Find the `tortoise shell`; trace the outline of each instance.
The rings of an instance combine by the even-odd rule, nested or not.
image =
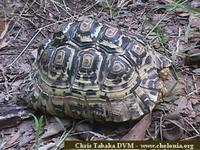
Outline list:
[[[85,118],[100,121],[107,121],[120,122],[130,120],[134,120],[139,118],[152,110],[159,99],[164,85],[160,72],[164,72],[170,65],[170,61],[165,57],[154,51],[137,36],[129,37],[122,33],[119,29],[102,24],[90,18],[86,18],[78,22],[72,22],[63,24],[58,32],[54,34],[54,37],[45,44],[38,50],[38,54],[29,77],[22,89],[25,92],[23,98],[36,109],[39,109],[54,115],[63,116],[70,116],[76,118]],[[167,76],[166,70],[164,75]]]

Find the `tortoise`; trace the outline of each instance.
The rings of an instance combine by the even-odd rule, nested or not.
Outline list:
[[[37,57],[32,66],[32,70],[28,78],[22,86],[21,91],[23,99],[32,107],[37,110],[41,110],[50,114],[64,117],[67,116],[80,119],[85,118],[91,120],[105,122],[105,121],[118,122],[122,122],[131,120],[135,120],[152,111],[156,104],[162,97],[165,90],[164,81],[168,75],[171,62],[168,58],[155,51],[137,35],[129,36],[123,33],[118,28],[100,23],[91,18],[86,17],[80,21],[70,22],[62,24],[58,32],[54,33],[53,38],[49,40],[38,49]]]

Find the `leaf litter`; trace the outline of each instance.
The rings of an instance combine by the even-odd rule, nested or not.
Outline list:
[[[108,3],[86,0],[65,1],[61,0],[55,1],[51,0],[41,1],[37,0],[24,2],[19,0],[13,5],[12,1],[0,2],[0,10],[5,10],[0,20],[6,25],[0,27],[0,62],[1,66],[0,73],[0,106],[5,108],[7,104],[14,107],[17,103],[16,94],[19,94],[18,87],[30,71],[31,64],[35,58],[37,49],[45,38],[52,37],[52,33],[56,31],[58,25],[69,20],[74,20],[82,16],[90,16],[96,18],[101,22],[109,23],[114,26],[118,27],[123,31],[129,31],[129,34],[135,33],[140,34],[148,41],[153,48],[162,53],[173,60],[173,67],[171,70],[170,78],[166,82],[168,89],[171,89],[166,99],[157,106],[152,113],[151,120],[143,118],[141,121],[115,125],[109,123],[103,124],[86,122],[71,132],[67,132],[75,125],[66,118],[68,123],[65,129],[55,119],[49,122],[49,118],[53,116],[47,116],[44,127],[40,135],[41,139],[39,147],[42,149],[57,149],[64,146],[59,144],[61,135],[67,140],[96,140],[100,139],[109,140],[170,140],[182,140],[199,139],[200,109],[200,89],[199,58],[200,40],[199,10],[200,4],[198,0],[184,1],[165,0],[133,1],[119,1],[107,0]],[[12,123],[15,127],[5,128],[1,129],[0,144],[0,148],[12,148],[17,149],[20,147],[29,149],[34,147],[35,141],[35,136],[32,118],[21,117],[21,124],[16,125]],[[177,135],[172,134],[176,129]],[[7,107],[4,111],[9,111]],[[6,119],[5,115],[1,117]]]

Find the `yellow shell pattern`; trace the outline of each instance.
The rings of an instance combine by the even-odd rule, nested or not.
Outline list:
[[[159,75],[159,71],[170,66],[170,62],[167,58],[152,50],[137,37],[129,37],[123,34],[119,29],[107,26],[97,22],[89,18],[87,18],[82,21],[63,24],[59,32],[54,34],[54,38],[48,42],[38,50],[38,55],[31,72],[29,82],[25,84],[24,88],[26,101],[32,105],[35,109],[39,109],[54,115],[63,116],[70,116],[76,118],[87,118],[92,120],[120,122],[130,120],[134,120],[138,118],[152,110],[158,100],[161,91],[163,87],[163,82]]]

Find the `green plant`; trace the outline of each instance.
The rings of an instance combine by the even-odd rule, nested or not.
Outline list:
[[[180,8],[187,12],[193,13],[196,14],[200,14],[200,8],[194,8],[189,6],[185,4],[188,0],[183,1],[179,0],[178,2],[172,1],[171,3],[163,5],[159,5],[154,8],[157,9],[163,8],[167,10],[168,11],[170,11],[174,9],[175,8]]]
[[[44,117],[42,116],[39,117],[39,120],[36,116],[32,115],[34,119],[35,123],[34,127],[35,133],[35,150],[38,150],[39,149],[40,141],[40,135],[42,131],[42,128],[44,124]]]

